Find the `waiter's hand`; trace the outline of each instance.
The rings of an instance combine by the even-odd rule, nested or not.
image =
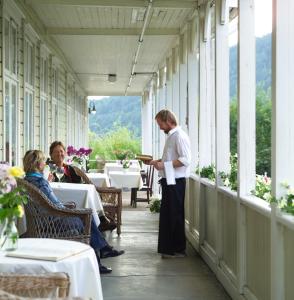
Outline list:
[[[160,161],[154,161],[154,164],[153,164],[156,169],[159,170],[164,170],[164,163]]]

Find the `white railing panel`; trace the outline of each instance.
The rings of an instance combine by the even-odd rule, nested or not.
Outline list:
[[[222,252],[223,250],[223,256],[221,259],[225,264],[228,269],[236,276],[237,272],[237,217],[236,219],[237,213],[237,201],[228,195],[222,193],[218,193],[218,197],[219,197],[218,201],[221,201],[221,205],[223,212],[223,226],[222,230],[223,234],[223,242],[222,240],[223,247]]]
[[[205,184],[201,183],[201,198],[202,196],[201,202],[204,206],[204,231],[205,229],[204,238],[205,242],[209,244],[211,248],[215,251],[216,247],[216,233],[217,211],[217,206],[215,188]]]
[[[270,299],[270,291],[271,293],[270,282],[271,258],[270,251],[271,247],[270,236],[270,230],[271,228],[270,219],[254,210],[249,207],[246,207],[246,277],[246,284],[251,293],[259,300],[266,300]]]
[[[294,231],[288,228],[284,228],[284,246],[285,252],[284,256],[285,262],[284,267],[285,291],[285,300],[292,300],[294,297],[294,286],[293,282],[294,274],[294,261],[293,257],[294,249]]]

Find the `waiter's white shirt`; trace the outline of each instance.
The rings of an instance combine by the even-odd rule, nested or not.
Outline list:
[[[190,141],[188,135],[178,126],[168,132],[165,144],[162,157],[162,162],[170,162],[174,160],[179,160],[183,165],[182,167],[174,168],[174,174],[175,178],[189,177],[190,173],[191,152],[190,147]],[[165,170],[159,170],[159,176],[166,178]]]

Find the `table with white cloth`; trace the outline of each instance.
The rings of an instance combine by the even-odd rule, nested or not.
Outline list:
[[[109,172],[116,171],[123,171],[124,169],[122,164],[116,162],[114,163],[106,163],[104,169],[104,173],[109,175]],[[139,163],[132,163],[127,170],[127,171],[132,172],[140,172],[140,168],[141,170]]]
[[[110,187],[110,184],[108,175],[105,173],[86,173],[87,177],[93,182],[96,187]]]
[[[109,173],[109,177],[111,184],[111,186],[118,188],[130,188],[131,190],[131,203],[133,203],[133,199],[136,195],[135,191],[136,189],[140,189],[143,187],[143,183],[142,179],[141,174],[140,172],[122,171],[112,171],[110,172]]]
[[[65,203],[71,201],[75,202],[77,208],[92,208],[92,215],[94,219],[97,226],[101,223],[100,222],[97,211],[103,211],[103,209],[100,196],[96,190],[95,185],[89,184],[78,184],[70,183],[54,182],[50,182],[50,186],[51,186],[55,194],[61,202]]]
[[[33,258],[27,258],[7,257],[5,251],[0,251],[0,272],[28,274],[37,274],[51,272],[64,272],[68,274],[70,278],[70,286],[69,297],[88,297],[97,300],[103,300],[103,296],[97,259],[94,250],[88,245],[73,241],[50,239],[45,239],[25,238],[18,241],[18,252],[31,253]],[[45,251],[47,253],[56,253],[56,249],[60,249],[64,251],[68,250],[71,253],[78,249],[77,253],[57,261],[53,261],[37,259],[38,253],[42,253]]]

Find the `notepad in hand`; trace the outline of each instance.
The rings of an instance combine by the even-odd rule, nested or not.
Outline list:
[[[153,159],[154,158],[150,155],[148,155],[140,154],[135,157],[138,159],[144,161],[149,161]]]
[[[68,247],[64,248],[60,247],[56,247],[55,249],[49,249],[41,246],[37,247],[36,248],[34,244],[34,247],[23,247],[6,253],[6,257],[11,257],[40,260],[52,261],[56,262],[74,255],[78,254],[87,250],[90,249],[89,246],[85,245],[81,245],[81,247],[78,247],[74,249],[69,249]]]

